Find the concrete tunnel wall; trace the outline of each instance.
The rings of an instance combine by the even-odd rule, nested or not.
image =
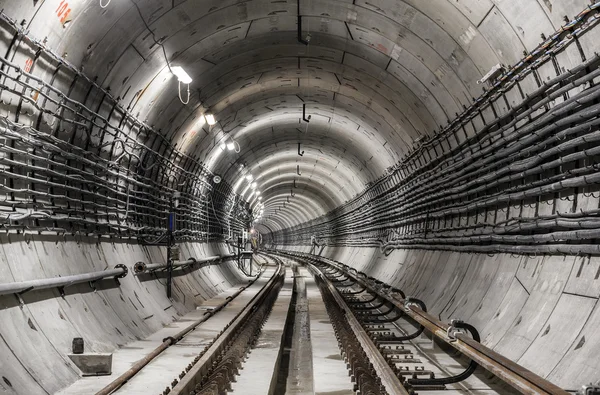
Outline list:
[[[564,15],[571,17],[588,5],[588,0],[356,1],[351,4],[326,0],[301,3],[304,26],[313,26],[310,52],[296,43],[296,2],[205,0],[206,7],[196,7],[192,1],[145,0],[139,14],[130,2],[114,1],[103,11],[95,0],[28,2],[5,0],[3,10],[41,41],[115,96],[114,104],[72,72],[44,55],[36,59],[37,48],[24,40],[10,50],[14,32],[3,25],[1,47],[18,68],[35,58],[34,75],[106,117],[117,103],[158,131],[153,134],[138,125],[121,127],[126,111],[117,111],[111,122],[143,146],[135,149],[144,160],[156,160],[145,148],[152,148],[190,173],[198,173],[200,161],[233,186],[243,174],[240,163],[260,181],[272,183],[264,193],[265,211],[264,231],[298,226],[348,200],[409,153],[422,136],[430,137],[484,90],[477,82],[495,63],[514,64],[539,44],[542,33],[547,35],[561,27]],[[323,254],[354,266],[425,301],[431,311],[443,318],[461,318],[479,328],[486,344],[569,390],[597,380],[600,340],[594,332],[600,323],[598,257],[487,254],[397,249],[386,256],[375,247],[326,247]],[[181,288],[171,309],[160,282],[141,282],[129,275],[119,288],[73,293],[60,298],[56,289],[23,295],[22,308],[15,297],[1,297],[0,324],[0,389],[10,394],[51,393],[75,380],[78,372],[65,357],[73,337],[82,334],[93,351],[105,351],[152,333],[204,299],[241,280],[231,265],[207,268],[175,280]],[[0,281],[14,281],[102,269],[116,264],[163,259],[158,249],[127,242],[55,242],[59,235],[27,244],[13,235],[1,236]],[[187,197],[205,217],[189,220],[190,239],[221,238],[226,229],[209,229],[234,217],[206,204],[204,191],[196,191],[192,182]],[[2,91],[0,113],[21,123],[49,131],[57,122],[49,114],[39,117],[29,100],[18,112],[19,93],[33,91],[14,89],[18,93]],[[304,178],[297,181],[305,195],[282,210],[295,180],[297,131],[289,129],[298,124],[304,99],[299,95],[311,97],[306,106],[313,117],[309,136],[303,142],[307,162],[301,164]],[[182,105],[177,97],[177,84],[166,68],[163,47],[169,60],[183,65],[195,80],[189,106]],[[177,184],[177,172],[149,171],[130,157],[122,172],[139,173],[156,182],[161,199]],[[134,220],[126,218],[130,237],[149,226],[162,230],[143,207]],[[557,55],[558,68],[564,72],[582,62],[576,45]],[[215,147],[228,136],[237,138],[244,149],[238,158],[226,156]],[[56,135],[78,147],[88,146],[90,136],[67,127]],[[228,128],[196,127],[199,115],[211,110]],[[185,243],[190,256],[212,255],[224,247]],[[598,49],[597,30],[580,38],[583,50],[589,58]],[[578,190],[579,207],[598,208],[595,191]],[[119,148],[95,148],[89,150],[108,161],[123,156]],[[548,61],[536,71],[542,82],[557,76],[556,66]],[[514,88],[505,103],[497,103],[499,113],[519,103],[522,98]],[[510,210],[522,218],[532,214],[532,208],[515,202]],[[533,75],[521,82],[525,95],[538,87]],[[145,24],[149,23],[165,47],[154,44]],[[128,192],[129,180],[106,178]],[[569,211],[571,204],[553,197],[559,210]],[[474,215],[457,220],[473,223],[482,218]],[[481,125],[472,124],[466,131],[471,137]],[[113,205],[126,210],[123,195]],[[283,174],[276,181],[270,178],[275,172]],[[222,195],[235,195],[225,186]],[[98,235],[107,230],[98,225]],[[288,247],[308,251],[309,247]]]
[[[204,301],[233,286],[247,282],[246,278],[238,269],[234,261],[192,270],[178,270],[174,272],[172,300],[166,297],[164,282],[149,274],[132,276],[133,266],[136,262],[156,263],[165,262],[164,247],[145,247],[129,243],[97,243],[91,239],[56,241],[50,238],[25,241],[21,238],[2,236],[0,247],[0,282],[7,282],[49,278],[110,269],[119,264],[125,264],[131,273],[119,280],[121,285],[117,287],[113,279],[98,280],[96,292],[86,283],[65,288],[65,296],[61,297],[57,288],[28,292],[20,296],[24,304],[14,294],[0,296],[0,393],[25,395],[52,394],[74,382],[80,377],[80,371],[66,355],[71,352],[73,337],[84,338],[86,352],[110,352],[131,342],[143,339],[194,309]],[[230,253],[224,244],[185,243],[180,245],[182,257],[202,257]]]
[[[482,343],[565,389],[575,391],[584,383],[597,383],[600,379],[598,363],[600,316],[600,257],[578,256],[533,256],[502,254],[485,255],[443,251],[395,250],[386,256],[374,248],[341,248],[325,247],[320,256],[340,261],[402,290],[408,296],[423,300],[431,313],[443,320],[460,319],[475,326],[481,334]],[[310,252],[310,247],[286,247],[293,251]]]

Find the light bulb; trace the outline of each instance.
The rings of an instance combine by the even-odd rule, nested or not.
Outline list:
[[[231,141],[226,144],[227,149],[230,151],[234,150],[235,146],[234,142],[232,141]]]
[[[254,190],[257,186],[257,183],[255,182],[254,181],[251,185]]]
[[[192,82],[192,78],[186,73],[182,67],[179,66],[175,66],[171,68],[172,73],[178,78],[179,82],[186,84],[190,84]]]
[[[253,177],[251,174],[247,174],[249,175],[246,175],[246,179],[250,181],[251,179],[252,181]]]
[[[213,114],[205,114],[205,116],[207,123],[211,126],[215,125],[216,124],[216,120]]]

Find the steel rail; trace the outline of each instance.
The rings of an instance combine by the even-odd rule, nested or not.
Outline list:
[[[411,304],[407,304],[405,299],[399,297],[395,294],[382,291],[371,284],[355,275],[344,265],[325,258],[308,257],[309,259],[326,263],[345,272],[359,283],[380,297],[399,308],[443,342],[451,346],[523,394],[532,395],[546,394],[551,395],[568,395],[568,392],[511,360],[466,336],[462,334],[456,334],[455,338],[448,335],[449,325],[441,321],[432,315]],[[293,253],[292,256],[305,254]]]
[[[227,298],[226,301],[218,305],[209,311],[205,312],[203,317],[193,322],[173,336],[165,338],[162,343],[151,352],[143,358],[139,360],[129,369],[112,382],[99,391],[94,395],[107,395],[111,394],[120,388],[138,373],[147,365],[169,347],[175,344],[185,337],[190,332],[194,330],[201,324],[205,322],[224,308],[245,290],[251,286],[257,280],[262,276],[264,270],[262,270],[257,277],[251,280],[247,285],[240,288],[232,295]]]
[[[340,309],[343,312],[348,324],[358,339],[370,362],[374,368],[383,385],[389,394],[398,395],[409,395],[409,393],[399,379],[369,336],[343,298],[338,290],[319,268],[314,265],[309,265],[309,270],[311,270],[315,276],[319,278],[333,297]]]
[[[185,375],[173,387],[169,394],[176,395],[195,393],[195,389],[196,385],[200,384],[203,377],[209,373],[211,368],[216,361],[218,356],[225,350],[229,342],[233,340],[237,331],[244,326],[248,317],[252,316],[256,310],[269,294],[278,290],[277,284],[281,283],[285,273],[283,265],[279,263],[276,271],[265,286],[252,299],[245,307],[230,323],[211,344],[208,348],[204,350],[197,360],[194,365],[185,370]]]

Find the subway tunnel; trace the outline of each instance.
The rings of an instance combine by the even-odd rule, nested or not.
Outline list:
[[[0,382],[0,394],[355,394],[600,394],[600,56],[598,52],[600,2],[577,0],[0,0]]]

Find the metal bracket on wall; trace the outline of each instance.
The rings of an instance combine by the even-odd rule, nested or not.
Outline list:
[[[307,104],[303,103],[303,114],[302,118],[305,122],[309,123],[311,118],[311,115],[306,116],[306,105]]]
[[[301,44],[308,45],[309,41],[302,38],[302,18],[300,10],[300,0],[298,0],[297,3],[297,36],[298,42],[303,43]]]

